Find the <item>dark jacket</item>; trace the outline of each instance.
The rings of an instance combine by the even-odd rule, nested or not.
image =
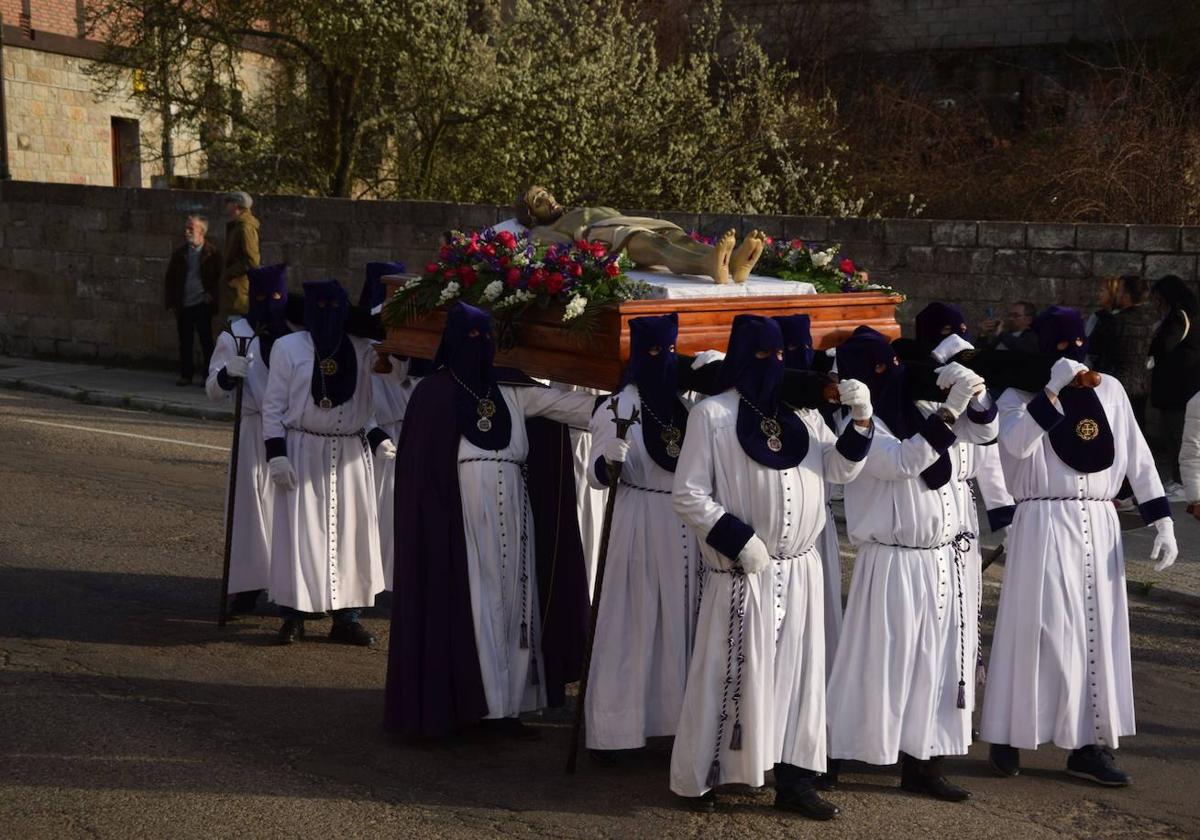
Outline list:
[[[227,223],[223,257],[223,268],[218,299],[220,315],[245,314],[248,307],[248,283],[247,270],[260,266],[259,234],[260,221],[247,209],[238,218]]]
[[[977,343],[981,349],[1007,350],[1019,353],[1037,354],[1039,349],[1037,336],[1031,328],[1019,334],[1009,331],[1004,332],[994,338],[984,338]]]
[[[1200,390],[1200,326],[1194,317],[1181,307],[1172,307],[1156,332],[1150,346],[1150,355],[1156,360],[1151,375],[1151,404],[1159,410],[1184,410],[1190,398]]]
[[[1104,349],[1103,366],[1097,369],[1101,372],[1110,374],[1120,381],[1131,398],[1147,398],[1151,389],[1151,373],[1146,366],[1158,316],[1148,301],[1117,311],[1106,326],[1105,336],[1107,345]]]
[[[189,244],[185,243],[171,253],[164,279],[164,307],[178,311],[182,306],[187,273],[187,251]],[[202,249],[200,270],[203,289],[210,302],[216,302],[222,267],[220,255],[214,245],[206,239]]]

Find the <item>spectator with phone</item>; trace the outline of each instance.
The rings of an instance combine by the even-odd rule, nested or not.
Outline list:
[[[989,317],[982,322],[978,335],[977,344],[980,348],[1008,350],[1021,353],[1034,354],[1038,353],[1038,339],[1031,329],[1036,307],[1028,301],[1017,301],[1012,304],[1006,317],[1002,322],[993,317],[993,313],[989,309]]]

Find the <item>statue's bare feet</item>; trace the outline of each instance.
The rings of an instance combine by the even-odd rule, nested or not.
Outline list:
[[[730,262],[730,268],[734,283],[745,283],[762,254],[766,241],[766,235],[761,230],[752,230],[744,239],[732,255]]]
[[[707,256],[704,274],[712,277],[716,284],[725,284],[730,282],[730,267],[731,259],[736,243],[736,233],[732,229],[727,231],[714,242],[712,252]]]

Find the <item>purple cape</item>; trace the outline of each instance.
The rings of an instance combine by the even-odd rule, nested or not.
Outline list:
[[[442,736],[488,715],[475,641],[457,463],[460,438],[454,419],[455,382],[443,372],[423,378],[409,401],[398,448],[396,468],[394,593],[385,695],[385,729],[405,737]],[[584,558],[577,518],[573,460],[567,427],[544,419],[525,420],[531,449],[527,460],[529,491],[534,530],[541,625],[542,660],[550,706],[564,705],[566,684],[580,679],[588,624],[588,598]],[[537,386],[521,373],[497,368],[497,380],[503,384]]]

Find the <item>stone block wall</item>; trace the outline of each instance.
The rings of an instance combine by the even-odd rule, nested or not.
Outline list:
[[[218,245],[223,233],[220,195],[206,192],[125,189],[22,182],[0,183],[0,353],[166,366],[175,358],[174,322],[162,306],[162,277],[170,251],[181,242],[184,217],[191,212],[209,215]],[[632,213],[665,217],[687,230],[717,233],[732,227],[740,234],[756,227],[775,237],[799,238],[818,247],[837,242],[845,255],[909,297],[897,316],[906,326],[918,309],[935,298],[960,303],[973,324],[992,310],[1002,316],[1013,301],[1027,299],[1041,307],[1054,302],[1091,309],[1102,277],[1137,272],[1153,279],[1174,272],[1196,285],[1200,228],[1110,225],[1066,225],[908,219],[886,220],[720,215],[628,210]],[[441,232],[452,228],[479,229],[511,216],[507,207],[429,202],[378,202],[257,195],[254,211],[262,221],[263,263],[288,262],[293,289],[305,280],[336,276],[357,299],[366,261],[400,259],[417,269],[434,254]]]

